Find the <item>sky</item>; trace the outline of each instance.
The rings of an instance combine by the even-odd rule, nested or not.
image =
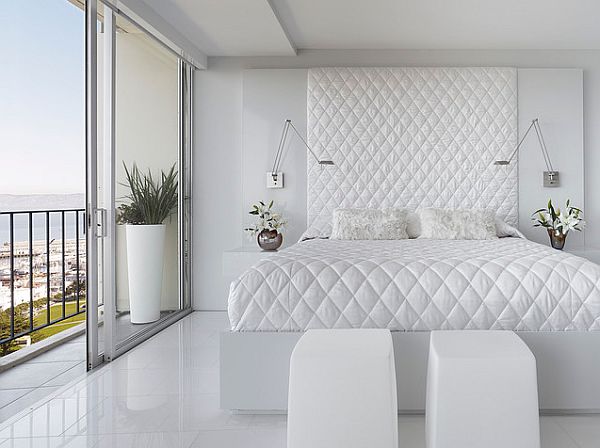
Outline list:
[[[50,194],[83,193],[85,189],[85,104],[84,13],[66,0],[0,0],[0,194]]]

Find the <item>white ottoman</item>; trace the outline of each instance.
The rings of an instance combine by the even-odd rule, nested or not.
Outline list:
[[[398,448],[398,425],[395,368],[392,341],[389,330],[366,329],[350,329],[346,330],[309,330],[301,337],[291,356],[288,404],[288,425],[287,432],[288,448]]]
[[[427,385],[426,416],[427,448],[540,448],[540,442],[536,360],[524,342],[511,331],[435,331],[431,333]]]

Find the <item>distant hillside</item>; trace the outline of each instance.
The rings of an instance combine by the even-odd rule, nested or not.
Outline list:
[[[0,211],[16,211],[39,210],[69,209],[74,208],[85,208],[85,194],[50,194],[46,195],[42,194],[28,195],[14,195],[0,194]]]

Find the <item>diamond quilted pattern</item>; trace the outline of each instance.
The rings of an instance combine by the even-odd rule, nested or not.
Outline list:
[[[494,240],[421,240],[369,241],[311,240],[294,245],[263,261],[248,271],[232,284],[229,299],[229,313],[233,331],[302,331],[312,328],[387,328],[400,331],[418,331],[441,329],[498,329],[532,331],[600,330],[600,266],[581,258],[521,239],[503,238]]]
[[[518,217],[517,164],[499,167],[492,164],[500,157],[507,157],[517,144],[517,74],[514,68],[315,68],[309,70],[308,93],[308,141],[317,154],[323,154],[335,161],[336,167],[324,169],[308,157],[308,219],[310,236],[329,234],[332,211],[339,207],[408,207],[492,208],[509,224],[516,225]]]

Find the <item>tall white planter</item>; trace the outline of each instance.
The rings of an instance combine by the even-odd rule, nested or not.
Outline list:
[[[130,319],[132,323],[139,324],[153,322],[160,318],[160,312],[164,261],[165,231],[166,227],[163,223],[158,225],[126,225],[126,236],[129,294],[130,306]]]

